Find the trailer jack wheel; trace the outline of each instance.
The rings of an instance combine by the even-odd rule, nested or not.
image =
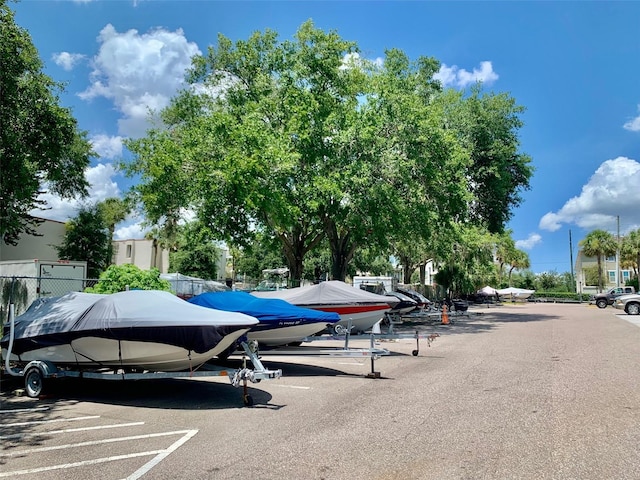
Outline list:
[[[254,402],[252,396],[248,394],[247,394],[243,396],[244,405],[250,407],[254,405]]]
[[[40,369],[36,367],[28,369],[25,375],[25,388],[27,395],[31,398],[35,398],[39,397],[42,393],[44,385],[44,377]]]
[[[418,356],[419,352],[418,350],[413,350],[412,353],[413,356]]]

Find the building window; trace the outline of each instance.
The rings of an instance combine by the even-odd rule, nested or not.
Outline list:
[[[609,270],[608,273],[609,283],[611,284],[615,284],[616,282],[616,273],[617,272]]]
[[[623,270],[625,271],[622,271],[622,279],[625,283],[629,281],[631,277],[631,272],[627,270]]]
[[[130,244],[129,243],[126,247],[126,258],[131,258],[132,252],[132,245]]]
[[[616,256],[614,255],[615,256],[610,256],[606,257],[606,261],[609,262],[615,262],[616,260]]]

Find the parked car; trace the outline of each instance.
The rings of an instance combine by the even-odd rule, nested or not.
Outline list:
[[[630,294],[626,295],[623,295],[616,298],[613,305],[617,309],[624,310],[627,314],[632,315],[640,315],[640,294]]]
[[[605,308],[609,305],[613,305],[616,298],[623,295],[630,294],[636,294],[634,286],[625,286],[623,287],[616,287],[612,288],[605,292],[599,293],[592,297],[591,301],[595,303],[598,308]]]

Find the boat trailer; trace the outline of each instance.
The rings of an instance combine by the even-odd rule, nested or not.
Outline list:
[[[370,378],[381,378],[380,372],[375,370],[375,361],[392,353],[388,349],[379,347],[375,344],[381,340],[416,339],[416,347],[411,354],[416,357],[419,353],[419,342],[422,338],[427,341],[428,347],[440,335],[436,333],[425,334],[416,330],[414,334],[404,334],[394,333],[392,327],[385,334],[376,332],[354,335],[349,334],[350,324],[342,331],[345,333],[333,333],[311,336],[303,339],[301,343],[307,343],[323,341],[340,341],[344,342],[342,347],[335,347],[289,346],[277,347],[259,351],[259,356],[323,357],[346,358],[370,358],[371,371],[365,377]],[[369,340],[369,348],[354,348],[349,346],[350,340]],[[234,355],[241,354],[238,350]]]
[[[69,378],[80,378],[121,381],[132,380],[207,377],[228,377],[231,383],[235,387],[243,386],[243,402],[245,406],[253,406],[253,399],[248,392],[248,382],[258,383],[262,380],[282,378],[282,369],[272,370],[265,368],[258,356],[257,342],[242,342],[243,368],[234,369],[218,367],[207,363],[188,371],[167,372],[155,371],[143,371],[139,372],[110,368],[88,369],[59,368],[52,362],[48,360],[31,360],[20,370],[15,370],[11,367],[9,359],[11,355],[10,348],[5,359],[5,370],[10,375],[24,378],[25,392],[30,398],[38,398],[42,396],[47,382],[52,379]],[[11,328],[13,329],[13,305],[10,305]],[[247,367],[247,359],[252,363],[253,369]]]

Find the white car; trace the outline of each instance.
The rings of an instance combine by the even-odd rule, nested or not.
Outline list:
[[[624,310],[627,314],[632,315],[640,315],[640,294],[628,294],[616,298],[613,305],[616,309]]]

